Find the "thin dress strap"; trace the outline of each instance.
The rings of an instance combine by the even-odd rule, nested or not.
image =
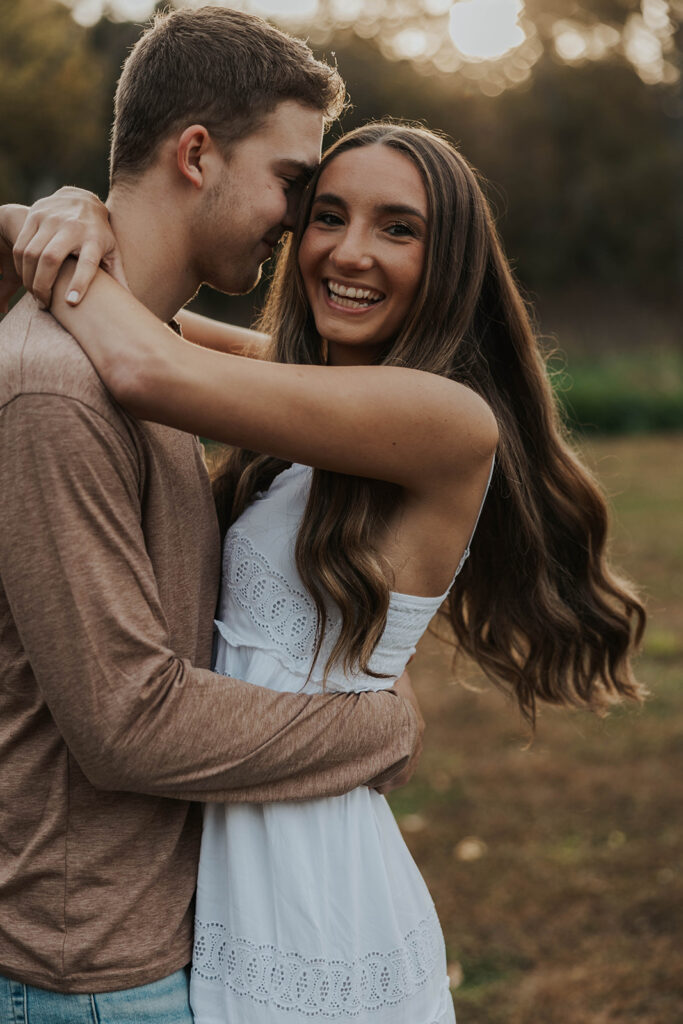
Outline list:
[[[458,565],[453,580],[457,577],[470,553],[470,547],[475,535],[490,487],[495,465],[495,454],[494,454],[483,498],[469,540]]]

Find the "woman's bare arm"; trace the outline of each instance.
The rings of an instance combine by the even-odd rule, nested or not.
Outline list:
[[[85,294],[100,262],[120,283],[125,283],[115,238],[109,224],[107,207],[95,196],[78,188],[64,187],[53,195],[39,201],[31,208],[15,204],[0,207],[0,310],[5,313],[10,298],[23,282],[39,301],[46,305],[50,303],[52,287],[61,266],[69,255],[78,255],[75,273],[66,292],[70,295],[75,292],[79,299],[70,299],[70,304],[76,305]],[[264,333],[214,320],[184,309],[177,318],[187,339],[203,347],[253,358],[265,358],[271,339]],[[15,240],[13,261],[13,245],[8,241],[9,235]]]
[[[177,315],[177,319],[180,323],[184,337],[195,344],[217,351],[257,359],[266,359],[271,339],[269,335],[250,329],[218,321],[188,310],[182,310]]]
[[[134,415],[235,445],[328,470],[386,480],[422,494],[447,491],[449,480],[463,481],[481,473],[482,464],[489,462],[497,440],[496,422],[485,401],[464,386],[433,374],[395,367],[317,367],[257,361],[201,348],[180,338],[104,272],[98,272],[86,297],[76,309],[65,303],[65,291],[73,269],[65,265],[56,282],[52,313],[79,341],[115,398]]]
[[[12,251],[14,239],[21,229],[26,215],[27,208],[13,203],[0,207],[0,315],[8,312],[9,302],[22,285],[22,281],[15,268]]]

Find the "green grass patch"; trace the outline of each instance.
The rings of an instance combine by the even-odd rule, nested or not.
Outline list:
[[[579,431],[612,434],[637,434],[683,429],[683,352],[671,349],[657,349],[619,354],[613,353],[599,354],[589,360],[584,357],[570,358],[566,363],[553,358],[550,363],[554,389],[565,410],[569,424]]]
[[[410,785],[393,791],[389,795],[388,799],[394,814],[399,820],[404,816],[426,811],[432,808],[447,807],[451,809],[456,806],[463,797],[462,785],[458,782],[452,783],[446,790],[435,789],[427,778],[421,778],[412,780]]]
[[[461,957],[459,961],[464,979],[453,993],[456,1013],[468,1007],[484,1007],[498,988],[506,984],[512,986],[521,973],[529,968],[529,961],[522,957],[500,951],[491,955],[475,958]]]
[[[655,626],[650,627],[645,636],[643,648],[645,654],[658,661],[672,661],[680,658],[683,653],[683,638],[676,632],[670,629]]]

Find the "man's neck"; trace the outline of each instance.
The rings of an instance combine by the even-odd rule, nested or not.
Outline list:
[[[129,287],[133,295],[163,321],[168,322],[192,296],[200,284],[188,263],[188,248],[181,219],[173,214],[174,203],[167,194],[160,193],[144,179],[129,186],[114,186],[106,202],[113,230],[117,239]]]

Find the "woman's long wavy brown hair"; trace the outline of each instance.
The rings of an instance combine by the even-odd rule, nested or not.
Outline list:
[[[287,363],[322,364],[324,351],[306,298],[297,258],[319,177],[334,158],[355,148],[382,144],[406,156],[420,172],[427,194],[430,226],[423,279],[411,315],[377,363],[404,366],[443,375],[468,386],[484,398],[497,418],[500,437],[495,470],[470,555],[442,611],[450,619],[458,648],[472,656],[491,679],[512,690],[526,719],[535,722],[537,700],[600,709],[621,696],[640,699],[644,693],[632,674],[630,657],[644,629],[645,612],[632,587],[611,570],[606,557],[607,507],[598,485],[573,451],[560,418],[529,314],[516,286],[475,172],[448,141],[423,128],[380,122],[351,131],[328,150],[310,186],[298,224],[282,252],[259,328],[273,336],[272,359]],[[377,540],[401,493],[388,483],[316,470],[296,546],[297,568],[318,609],[318,654],[327,619],[326,603],[331,598],[342,612],[342,629],[326,667],[339,660],[347,668],[369,671],[368,662],[385,626],[392,574],[378,551]],[[270,456],[236,450],[216,482],[216,495],[224,526],[238,517],[256,492],[265,488],[287,464]]]

